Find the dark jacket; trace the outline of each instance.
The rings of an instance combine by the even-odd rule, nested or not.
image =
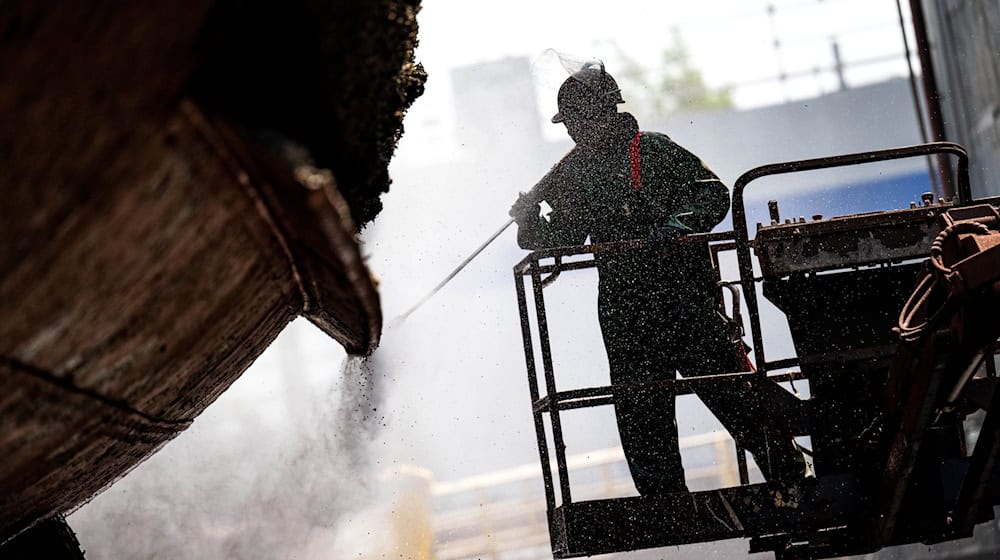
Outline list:
[[[519,227],[518,242],[522,248],[532,249],[583,244],[587,238],[596,243],[648,238],[666,228],[679,227],[686,232],[708,232],[724,218],[729,208],[729,192],[717,176],[694,155],[661,133],[643,132],[639,141],[641,188],[633,189],[629,159],[629,146],[639,129],[633,116],[621,112],[616,126],[606,137],[588,145],[576,145],[528,195],[545,201],[553,208],[548,221],[533,212],[515,216]],[[686,316],[682,308],[713,309],[717,292],[706,243],[677,244],[668,242],[658,247],[637,251],[597,254],[602,312],[627,300],[643,306],[653,297],[668,311],[674,309]]]

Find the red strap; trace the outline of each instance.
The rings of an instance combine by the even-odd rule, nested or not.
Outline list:
[[[632,140],[629,147],[629,157],[630,173],[632,190],[635,191],[641,190],[642,186],[641,161],[640,146],[641,131],[639,131]]]
[[[743,371],[756,372],[756,369],[747,352],[741,339],[737,339],[735,343],[736,345],[737,359],[741,361],[744,368]]]

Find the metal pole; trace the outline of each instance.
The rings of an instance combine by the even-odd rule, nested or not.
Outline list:
[[[923,6],[921,0],[910,0],[911,17],[921,68],[921,75],[928,114],[928,119],[932,140],[937,142],[946,141],[943,122],[943,115],[940,102],[940,94],[931,57],[929,40]],[[938,157],[938,171],[941,181],[942,196],[950,198],[956,195],[952,181],[950,161],[943,155]]]
[[[556,506],[552,472],[544,423],[543,412],[536,408],[540,398],[530,323],[528,312],[524,276],[515,271],[514,276],[519,310],[522,335],[532,410],[545,493],[547,515],[551,518]]]
[[[911,58],[911,52],[906,31],[906,26],[902,6],[902,0],[896,0],[897,12],[904,52],[908,70],[909,82],[915,113],[921,136],[921,142],[926,144],[929,140],[924,114],[920,101],[920,95]],[[929,180],[932,186],[932,190],[940,196],[942,191],[937,178],[932,157],[927,157]]]
[[[541,355],[543,365],[546,393],[549,400],[550,415],[560,488],[563,505],[568,505],[572,503],[568,470],[565,451],[566,447],[562,430],[557,391],[555,380],[544,299],[542,281],[535,261],[531,271],[532,286],[535,305]]]

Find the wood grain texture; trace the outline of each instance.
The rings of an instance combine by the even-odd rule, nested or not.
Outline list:
[[[3,365],[0,375],[0,411],[5,429],[0,432],[0,497],[0,527],[62,511],[107,485],[182,429],[236,379],[300,310],[303,301],[286,256],[244,187],[181,113],[159,130],[136,129],[113,162],[94,179],[102,188],[94,189],[43,236],[33,237],[32,250],[6,270],[0,281],[0,316],[14,320],[0,322]]]

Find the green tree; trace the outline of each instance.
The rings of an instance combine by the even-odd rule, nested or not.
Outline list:
[[[733,106],[730,86],[712,89],[705,84],[701,71],[693,65],[690,52],[679,30],[675,28],[671,32],[671,43],[662,51],[660,65],[654,68],[643,66],[612,42],[615,58],[609,66],[624,91],[628,108],[642,118],[661,118],[676,112],[725,109]]]

